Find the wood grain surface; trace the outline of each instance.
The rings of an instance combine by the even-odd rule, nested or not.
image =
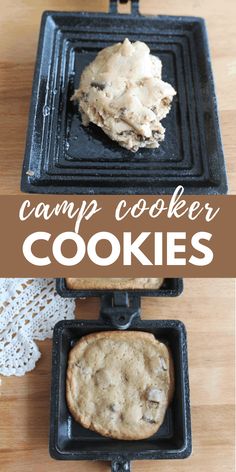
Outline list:
[[[188,342],[191,400],[193,444],[193,455],[186,460],[158,461],[133,461],[132,466],[133,472],[170,472],[234,472],[234,298],[234,279],[186,279],[183,295],[175,299],[142,299],[142,319],[180,319],[185,323],[188,335]],[[50,396],[51,340],[38,343],[42,356],[33,371],[20,378],[13,377],[9,378],[1,377],[0,416],[0,472],[74,472],[78,471],[95,472],[108,472],[110,465],[105,462],[73,462],[55,461],[49,457],[48,446],[49,412]],[[77,301],[77,319],[94,319],[98,317],[99,304],[97,298]]]
[[[21,0],[10,1],[2,0],[1,5],[0,30],[0,121],[0,194],[20,194],[20,179],[22,162],[24,154],[26,132],[34,66],[41,14],[44,10],[101,11],[108,11],[108,1],[102,0],[43,0],[39,1]],[[236,0],[140,0],[142,14],[149,14],[195,15],[204,17],[207,22],[212,60],[219,106],[222,136],[229,180],[230,193],[236,194],[236,169],[235,162],[236,140],[235,126],[236,116],[236,96],[235,92],[236,64],[235,52],[236,48],[235,22],[236,6]],[[121,10],[127,11],[124,5]]]
[[[186,325],[188,332],[193,438],[193,453],[191,458],[181,461],[135,461],[132,466],[134,472],[170,471],[175,472],[233,472],[234,468],[234,306],[234,281],[230,279],[186,279],[184,295],[176,299],[147,299],[143,301],[142,318],[147,319],[181,319]],[[18,194],[22,161],[24,153],[25,139],[35,57],[41,13],[45,10],[77,10],[106,11],[107,1],[89,0],[43,0],[39,1],[21,0],[11,1],[1,0],[0,32],[0,194]],[[42,356],[35,370],[21,378],[12,378],[1,377],[0,394],[0,472],[50,472],[63,471],[72,472],[85,470],[89,472],[109,471],[109,464],[102,462],[60,462],[52,460],[48,453],[49,401],[50,389],[51,340],[39,343]],[[236,194],[235,137],[236,99],[235,88],[236,66],[235,16],[236,10],[235,0],[144,0],[140,0],[142,13],[204,16],[207,21],[211,53],[219,107],[222,135],[229,179],[230,193]],[[99,306],[97,299],[90,299],[77,302],[77,318],[97,318]]]

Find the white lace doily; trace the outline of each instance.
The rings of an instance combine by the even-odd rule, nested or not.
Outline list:
[[[21,376],[35,367],[36,362],[40,357],[40,352],[34,340],[43,340],[46,338],[51,338],[54,325],[60,320],[74,318],[74,314],[75,304],[74,300],[61,298],[55,291],[55,279],[44,278],[38,279],[0,279],[0,374],[8,376],[12,375]]]

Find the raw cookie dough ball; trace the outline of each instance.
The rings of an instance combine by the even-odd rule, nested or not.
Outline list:
[[[138,41],[132,44],[126,38],[123,43],[119,43],[101,50],[93,61],[84,70],[81,77],[79,89],[75,90],[72,100],[79,100],[79,109],[81,113],[83,125],[87,127],[90,121],[101,127],[112,140],[116,141],[123,147],[134,152],[143,147],[152,148],[159,148],[159,142],[164,140],[165,129],[160,122],[169,112],[173,97],[176,93],[171,85],[161,80],[161,74],[162,64],[159,58],[150,55],[150,50],[145,43]]]

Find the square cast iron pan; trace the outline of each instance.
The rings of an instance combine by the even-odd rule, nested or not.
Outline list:
[[[195,17],[165,16],[141,16],[138,11],[138,0],[133,5],[132,14],[117,14],[116,9],[116,1],[111,1],[109,13],[45,12],[42,18],[33,86],[24,164],[23,163],[21,190],[27,192],[40,193],[79,194],[171,194],[178,185],[183,185],[187,194],[223,194],[227,192],[226,174],[219,125],[216,99],[205,24],[203,19]],[[74,91],[78,87],[82,71],[95,57],[100,50],[117,42],[122,41],[127,37],[132,41],[140,40],[147,43],[152,54],[159,56],[163,64],[163,79],[173,85],[177,92],[170,112],[163,122],[166,129],[166,138],[158,149],[142,149],[134,154],[111,140],[96,126],[91,124],[86,129],[82,126],[77,106],[70,99]]]
[[[51,413],[50,428],[50,453],[53,458],[61,460],[95,460],[112,461],[112,471],[130,471],[130,460],[151,459],[182,459],[188,457],[191,453],[191,431],[188,370],[186,333],[184,325],[179,321],[168,320],[142,321],[137,315],[129,327],[133,330],[149,332],[168,345],[173,357],[175,377],[175,391],[173,401],[167,411],[163,424],[157,433],[148,439],[136,441],[124,441],[107,438],[84,428],[72,418],[67,407],[65,393],[67,361],[69,352],[75,342],[85,335],[90,333],[115,329],[111,322],[101,318],[96,321],[61,321],[55,325],[53,340],[52,367]]]
[[[132,295],[140,297],[142,296],[161,297],[172,297],[177,296],[181,294],[183,290],[183,280],[180,278],[165,278],[162,286],[158,289],[146,290],[148,289],[132,290],[123,290],[117,291],[117,293],[121,292],[125,293],[129,296]],[[66,278],[56,278],[56,289],[59,295],[65,298],[74,298],[95,297],[99,296],[108,295],[114,293],[114,289],[112,290],[79,290],[69,289],[66,284]]]

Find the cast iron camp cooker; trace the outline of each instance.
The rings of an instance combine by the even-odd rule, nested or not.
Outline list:
[[[227,192],[226,175],[218,119],[216,99],[204,20],[196,17],[164,16],[144,16],[139,13],[138,0],[132,1],[131,14],[118,14],[116,0],[111,0],[109,13],[45,12],[42,18],[32,96],[25,156],[23,167],[21,189],[25,192],[75,194],[172,194],[177,185],[183,185],[187,194],[223,194]],[[123,40],[127,37],[132,41],[140,40],[147,43],[153,55],[159,56],[163,64],[163,79],[172,84],[177,91],[170,113],[163,121],[166,131],[166,138],[158,149],[142,149],[135,153],[122,148],[118,144],[107,137],[100,128],[91,124],[86,129],[82,126],[78,106],[70,100],[74,90],[78,87],[82,71],[95,57],[100,50]]]
[[[99,320],[68,320],[57,323],[54,329],[53,340],[52,365],[51,414],[50,429],[50,453],[53,458],[61,460],[96,460],[111,461],[111,468],[113,472],[130,471],[130,461],[142,459],[182,459],[188,457],[191,453],[191,431],[188,371],[186,332],[182,322],[170,320],[153,320],[145,321],[140,319],[139,296],[130,296],[129,307],[123,306],[123,293],[118,293],[115,307],[105,296],[102,300]],[[167,344],[173,357],[175,378],[175,388],[173,401],[168,408],[161,428],[151,438],[135,441],[123,441],[104,437],[94,432],[84,428],[77,422],[73,418],[69,412],[66,401],[66,373],[69,351],[81,337],[90,333],[115,330],[116,329],[151,332],[157,339]],[[120,298],[120,312],[117,308]]]
[[[183,280],[180,278],[165,278],[161,287],[157,289],[153,289],[121,290],[116,292],[126,293],[126,296],[133,295],[141,296],[162,297],[172,297],[177,296],[181,294],[183,290]],[[65,278],[56,278],[56,289],[59,294],[63,297],[68,298],[75,298],[92,297],[108,295],[113,295],[115,289],[109,290],[87,290],[71,289],[67,287]]]

